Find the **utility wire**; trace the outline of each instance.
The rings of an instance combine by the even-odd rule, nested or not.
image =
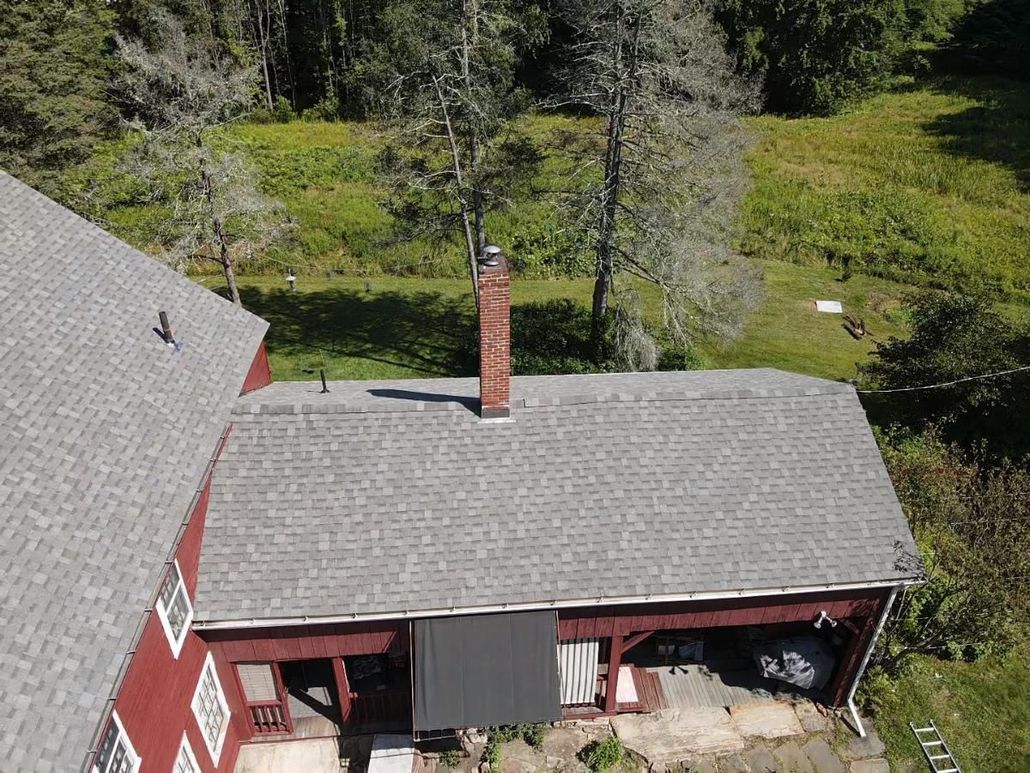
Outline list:
[[[997,377],[1030,370],[1030,366],[1024,366],[1016,368],[998,372],[967,377],[962,378],[951,381],[933,384],[900,388],[872,390],[855,390],[861,394],[879,394],[916,391],[947,387],[966,382]]]

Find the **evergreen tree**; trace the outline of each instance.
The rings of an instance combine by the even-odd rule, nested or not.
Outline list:
[[[777,112],[826,114],[834,112],[849,100],[862,95],[883,84],[890,75],[908,25],[905,0],[719,0],[718,17],[729,33],[743,70],[765,79],[766,108]]]
[[[114,17],[104,0],[0,0],[0,166],[32,185],[60,198],[61,171],[83,160],[114,118],[105,101],[105,89],[109,74],[109,55],[114,33]]]

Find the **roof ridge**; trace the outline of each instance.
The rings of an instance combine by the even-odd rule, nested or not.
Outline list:
[[[645,403],[699,401],[730,401],[760,399],[787,399],[856,393],[854,387],[848,383],[827,381],[823,384],[791,387],[699,389],[663,389],[644,392],[612,391],[514,396],[512,406],[524,410],[596,403]],[[260,390],[237,401],[233,408],[233,415],[239,417],[258,415],[298,415],[388,413],[475,409],[479,404],[476,396],[437,394],[426,392],[401,395],[377,395],[384,403],[371,403],[364,395],[375,391],[371,389],[359,394],[336,396],[320,402],[315,389],[310,397],[286,402],[258,400]],[[423,394],[427,399],[419,400],[417,394]]]

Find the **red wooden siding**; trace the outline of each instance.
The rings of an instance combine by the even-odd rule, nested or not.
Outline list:
[[[206,631],[202,632],[220,668],[233,669],[231,664],[245,662],[267,662],[326,658],[333,659],[352,655],[383,654],[393,650],[406,650],[409,645],[409,625],[407,620],[326,625],[315,625],[229,631]],[[254,735],[247,717],[247,703],[235,675],[230,681],[223,681],[236,732],[241,740],[247,740]],[[351,711],[351,695],[344,676],[340,691],[343,713],[347,717]],[[339,680],[344,671],[334,661],[334,672]]]
[[[726,626],[769,625],[814,621],[823,609],[831,618],[851,621],[858,630],[845,649],[831,688],[832,704],[838,706],[846,701],[848,690],[867,647],[889,593],[889,589],[788,595],[731,600],[616,606],[559,610],[559,636],[561,640],[584,638],[611,637],[613,645],[610,650],[609,673],[616,675],[621,659],[621,647],[615,645],[634,632],[675,629],[706,628]],[[611,683],[604,709],[607,714],[615,711],[614,692]]]
[[[258,662],[326,658],[367,654],[380,654],[408,648],[408,621],[383,621],[325,625],[289,626],[290,627],[226,631],[202,631],[213,652],[230,662]]]
[[[240,395],[259,389],[272,383],[273,381],[268,360],[266,348],[263,340],[259,345],[241,390]]]
[[[129,666],[115,703],[115,708],[136,751],[142,757],[142,771],[168,771],[172,769],[184,731],[203,772],[231,771],[235,765],[239,739],[234,722],[230,723],[217,766],[213,763],[192,711],[191,703],[208,650],[206,643],[194,632],[188,632],[177,660],[174,656],[155,610],[150,615]],[[209,477],[197,502],[176,554],[187,590],[192,603],[197,581],[197,571],[210,485]],[[225,665],[216,661],[216,670],[227,699],[232,694],[233,674]]]
[[[565,640],[626,635],[641,631],[784,623],[815,619],[822,609],[833,618],[862,618],[876,614],[890,591],[867,591],[833,592],[721,600],[565,609],[559,610],[559,639]]]

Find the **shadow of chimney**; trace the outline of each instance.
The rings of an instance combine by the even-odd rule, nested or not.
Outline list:
[[[473,397],[388,388],[367,389],[369,394],[375,397],[429,403],[455,403],[478,415],[479,409],[479,402],[478,398]]]

